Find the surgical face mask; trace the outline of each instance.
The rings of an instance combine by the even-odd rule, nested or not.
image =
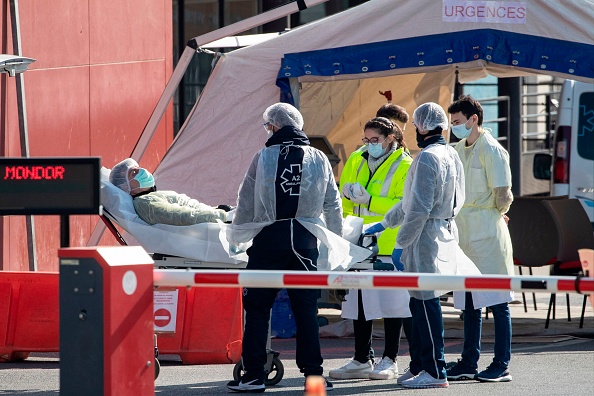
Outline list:
[[[138,181],[139,183],[139,187],[142,188],[150,188],[154,186],[154,178],[152,174],[142,167],[136,175],[135,174],[134,180]]]
[[[270,129],[272,126],[273,125],[269,122],[266,122],[262,124],[267,134],[267,138],[269,138],[273,136],[274,132]]]
[[[369,155],[375,158],[379,158],[380,157],[385,153],[385,149],[382,147],[383,143],[384,142],[380,143],[376,143],[371,143],[367,144],[368,148]]]
[[[459,139],[463,139],[468,137],[469,136],[471,132],[472,126],[469,128],[465,127],[468,121],[464,124],[452,125],[451,129],[453,134]]]
[[[416,134],[416,139],[417,143],[422,143],[424,141],[427,136],[420,133],[418,128],[415,128]]]

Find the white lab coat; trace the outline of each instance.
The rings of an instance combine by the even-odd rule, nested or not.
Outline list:
[[[376,289],[361,289],[365,318],[367,320],[371,320],[383,318],[403,318],[411,316],[409,305],[410,296],[407,290],[403,289],[388,289],[384,290]],[[347,319],[358,319],[358,289],[350,289],[342,304],[342,318]],[[377,258],[384,262],[391,262],[391,257],[387,256],[380,256]],[[374,270],[365,270],[369,272]]]

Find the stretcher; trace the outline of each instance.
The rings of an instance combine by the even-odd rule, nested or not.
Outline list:
[[[220,239],[220,225],[216,223],[205,223],[189,226],[149,225],[139,218],[134,209],[131,196],[109,182],[109,169],[101,168],[101,199],[103,210],[101,217],[107,228],[121,245],[137,244],[143,247],[153,259],[156,268],[217,269],[237,269],[244,268],[247,264],[247,255],[243,254],[244,260],[232,259],[222,245]],[[267,374],[266,385],[271,386],[280,382],[284,374],[284,367],[279,357],[279,353],[270,349],[270,336],[267,350],[268,356],[265,368]],[[234,365],[233,374],[235,380],[239,379],[243,373],[243,367],[240,360]],[[159,374],[160,364],[158,360],[159,351],[155,334],[155,379]],[[115,224],[121,227],[126,233],[125,237],[121,234]]]
[[[144,222],[136,213],[130,195],[109,182],[109,169],[101,168],[101,202],[104,210],[101,218],[119,243],[123,245],[141,245],[149,254],[155,263],[155,268],[220,269],[241,269],[247,266],[247,257],[245,253],[230,258],[224,242],[225,234],[221,232],[221,225],[217,223],[205,223],[188,226],[174,226],[161,224],[151,225]],[[279,357],[279,353],[270,349],[270,335],[269,333],[268,350],[268,357],[265,369],[267,373],[266,385],[275,385],[282,379],[284,372],[284,367]],[[376,251],[372,258],[353,264],[352,269],[368,269],[373,267]],[[233,374],[235,379],[239,379],[243,373],[243,367],[240,360],[234,367]],[[158,374],[158,349],[155,343],[156,376]],[[114,223],[121,227],[126,233],[125,237],[119,232]]]

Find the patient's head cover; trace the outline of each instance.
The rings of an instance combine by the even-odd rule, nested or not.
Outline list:
[[[291,126],[303,130],[304,121],[302,116],[298,109],[291,105],[286,103],[277,103],[272,105],[265,110],[263,114],[263,119],[279,129],[285,126]]]
[[[114,166],[111,171],[109,178],[110,182],[127,193],[131,192],[129,181],[128,174],[129,169],[135,167],[139,167],[138,163],[132,158],[127,158]]]

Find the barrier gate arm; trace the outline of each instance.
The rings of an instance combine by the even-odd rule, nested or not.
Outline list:
[[[154,269],[154,286],[244,287],[281,288],[358,289],[374,289],[442,290],[455,291],[471,290],[478,291],[509,291],[561,292],[587,294],[594,293],[594,278],[562,276],[509,276],[491,275],[469,276],[416,273],[407,273],[395,275],[387,273],[363,273],[327,271],[308,272],[300,271],[232,270],[172,270]]]

